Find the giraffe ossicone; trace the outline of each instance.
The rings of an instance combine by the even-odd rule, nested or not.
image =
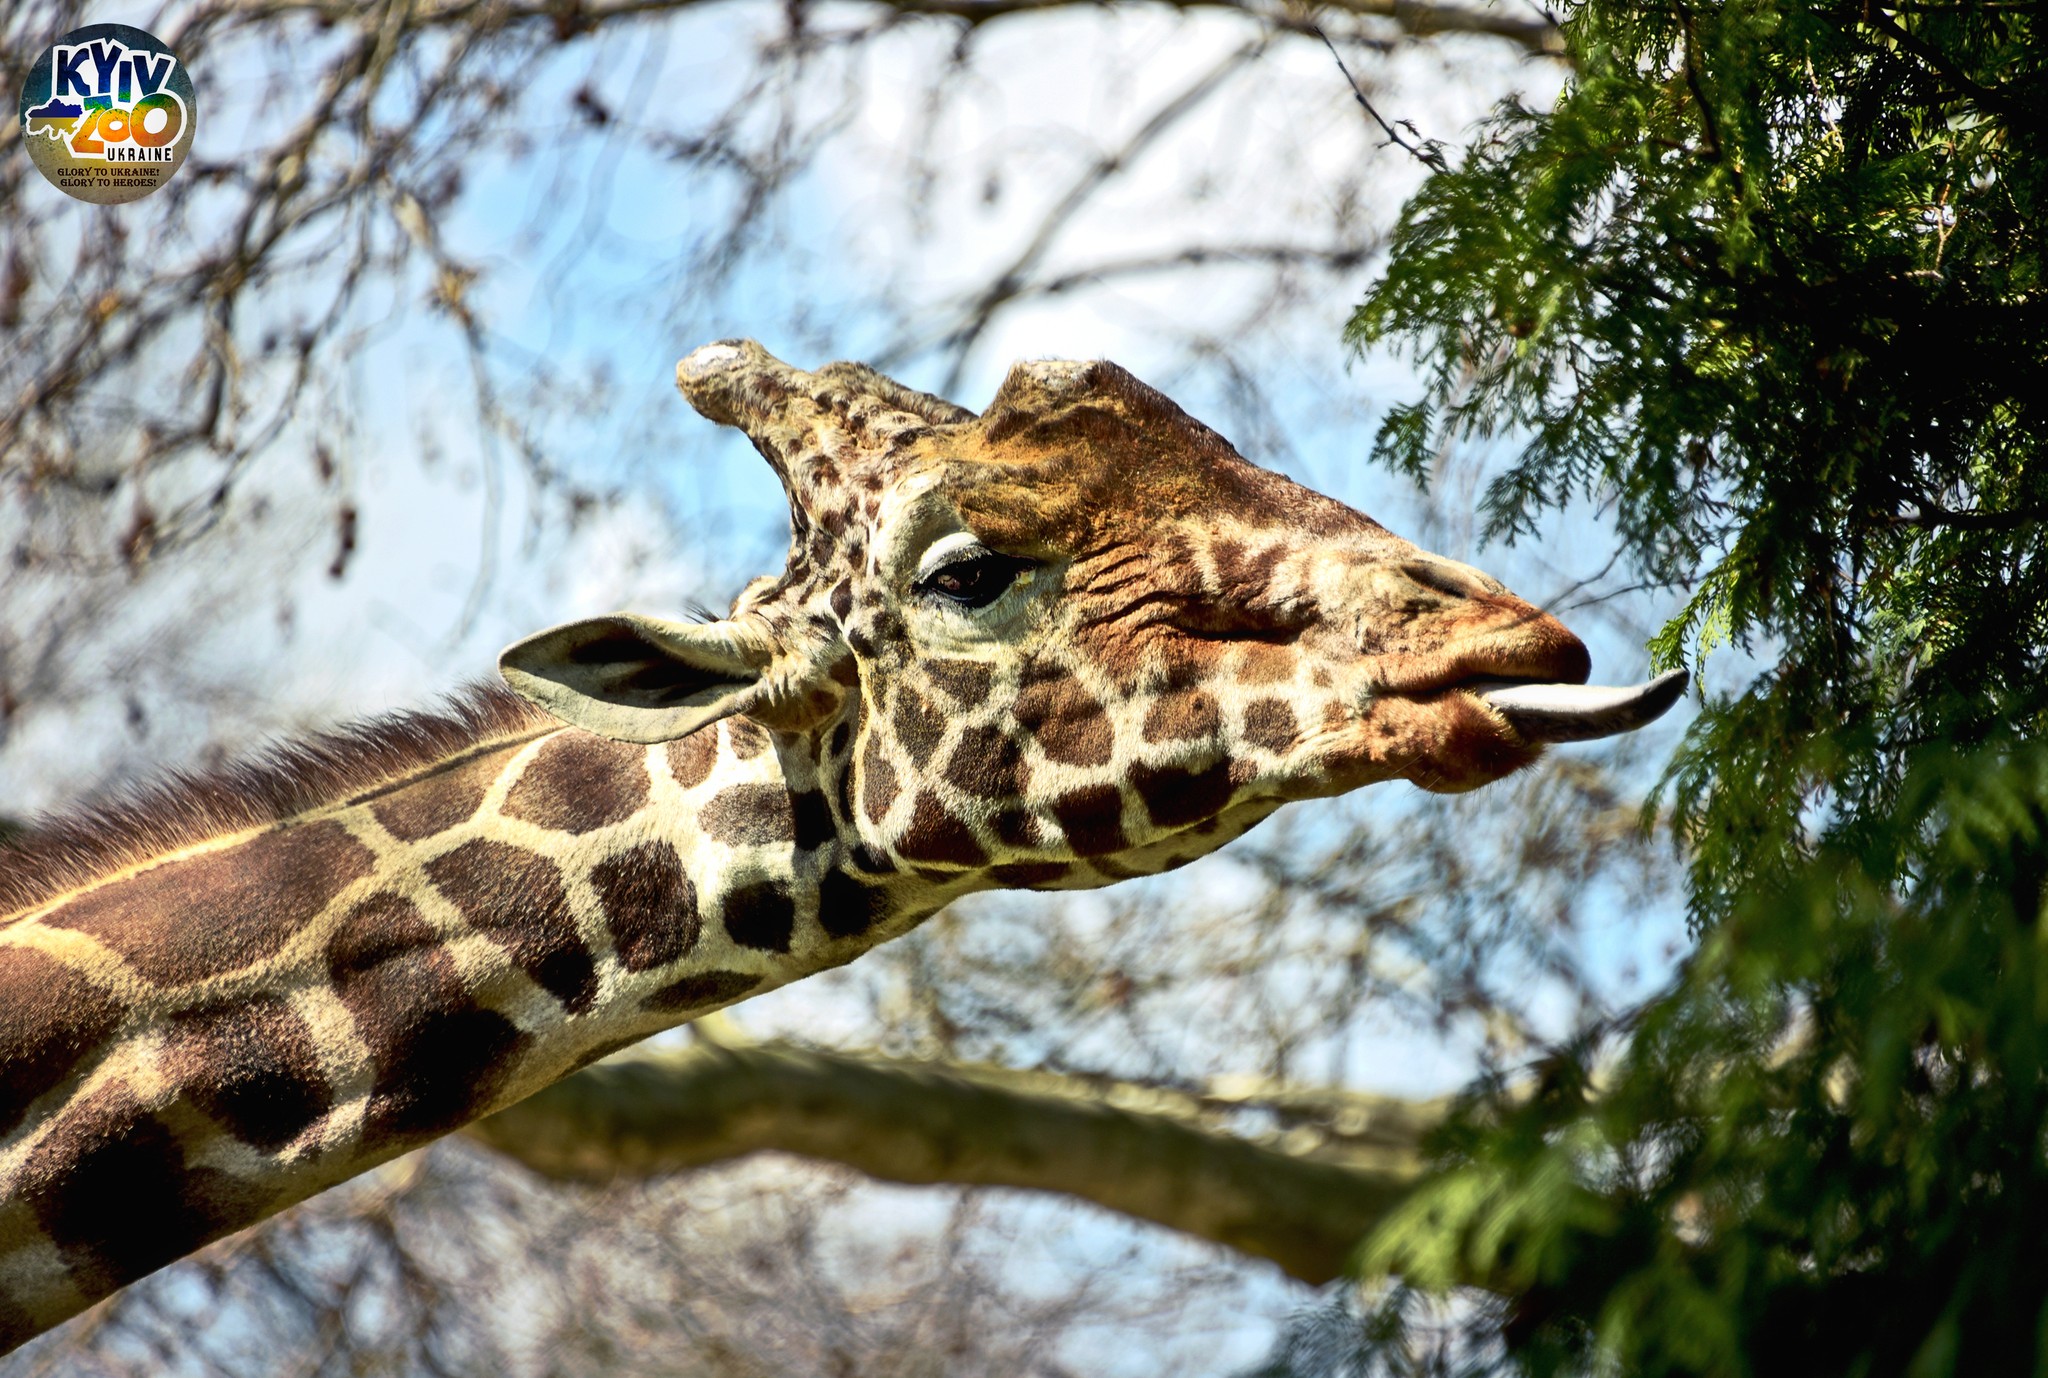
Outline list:
[[[1251,464],[1166,398],[1110,363],[1019,364],[979,415],[850,363],[798,371],[749,341],[719,341],[684,358],[677,384],[700,413],[745,431],[783,482],[793,534],[783,572],[748,583],[723,620],[693,624],[622,612],[553,627],[504,652],[505,690],[479,689],[448,713],[394,719],[42,827],[0,858],[0,1345],[10,1347],[181,1254],[534,1091],[609,1051],[728,1003],[849,960],[973,890],[1089,888],[1182,865],[1224,844],[1289,802],[1399,777],[1433,790],[1473,789],[1529,763],[1546,743],[1630,730],[1669,707],[1682,675],[1629,690],[1588,689],[1586,650],[1561,624],[1473,568],[1427,554],[1343,505]]]

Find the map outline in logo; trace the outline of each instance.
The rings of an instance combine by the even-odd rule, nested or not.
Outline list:
[[[188,69],[166,45],[144,30],[119,23],[100,23],[71,30],[45,49],[30,68],[18,101],[23,144],[44,178],[73,198],[97,204],[118,204],[137,200],[159,189],[179,170],[193,145],[197,111]]]

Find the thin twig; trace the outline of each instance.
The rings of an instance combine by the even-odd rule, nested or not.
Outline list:
[[[1432,141],[1425,141],[1419,146],[1406,140],[1397,129],[1383,117],[1365,94],[1326,32],[1311,20],[1307,27],[1326,47],[1349,86],[1358,104],[1385,133],[1390,143],[1400,147],[1432,170],[1439,173],[1447,171],[1447,165],[1438,146]],[[1415,128],[1412,122],[1403,121],[1412,132]]]

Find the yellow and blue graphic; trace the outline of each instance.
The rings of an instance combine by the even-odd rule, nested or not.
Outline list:
[[[138,27],[104,22],[72,30],[46,49],[31,67],[19,103],[23,140],[37,169],[61,191],[88,202],[110,204],[134,201],[158,189],[173,176],[192,147],[196,124],[193,86],[187,69],[163,42]]]

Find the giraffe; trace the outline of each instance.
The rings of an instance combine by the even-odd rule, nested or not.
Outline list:
[[[0,1340],[8,1349],[182,1254],[494,1110],[646,1035],[855,957],[977,889],[1093,887],[1181,866],[1241,834],[1287,802],[1402,777],[1432,791],[1469,790],[1527,765],[1547,744],[1631,730],[1664,711],[1684,687],[1678,673],[1630,690],[1587,688],[1588,652],[1564,626],[1473,568],[1425,553],[1357,512],[1250,463],[1162,395],[1111,363],[1020,363],[979,415],[850,363],[798,371],[749,341],[720,341],[682,359],[677,384],[699,413],[745,431],[784,486],[793,531],[784,571],[748,583],[724,619],[690,624],[622,612],[541,631],[502,654],[503,687],[478,687],[445,711],[388,719],[44,825],[0,859]]]

